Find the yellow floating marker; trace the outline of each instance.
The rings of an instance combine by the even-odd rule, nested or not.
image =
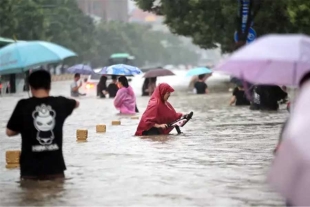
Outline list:
[[[20,156],[21,152],[18,150],[14,150],[16,151],[6,151],[6,168],[10,169],[14,168],[18,168],[20,165],[19,166]]]
[[[131,119],[139,119],[139,117],[137,116],[132,116]]]
[[[121,125],[121,121],[112,121],[112,125]]]
[[[98,133],[102,133],[106,132],[106,125],[97,125],[96,128],[96,132]]]
[[[77,141],[82,142],[83,142],[87,141],[88,135],[88,130],[80,129],[79,128],[76,132]]]

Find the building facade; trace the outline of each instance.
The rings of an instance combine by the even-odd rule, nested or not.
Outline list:
[[[129,17],[128,12],[128,1],[126,0],[77,0],[78,5],[81,10],[86,14],[92,16],[96,16],[101,18],[101,20],[106,21],[117,21],[128,22]]]

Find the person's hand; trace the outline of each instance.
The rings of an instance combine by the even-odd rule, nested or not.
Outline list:
[[[158,128],[164,129],[168,128],[168,125],[166,124],[156,124],[155,127]]]
[[[169,127],[168,126],[167,124],[162,124],[158,126],[160,127],[159,128],[165,129]]]

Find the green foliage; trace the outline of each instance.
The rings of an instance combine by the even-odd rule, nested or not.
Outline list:
[[[46,30],[47,26],[45,21],[43,9],[33,0],[28,0],[26,1],[22,0],[1,0],[0,11],[0,32],[1,36],[26,40],[45,38],[44,30]],[[29,25],[32,25],[31,29],[29,29]]]
[[[146,63],[153,64],[161,64],[194,63],[198,61],[198,55],[186,48],[178,38],[171,34],[167,34],[162,32],[152,31],[150,27],[143,25],[118,22],[113,22],[109,23],[102,23],[98,25],[95,38],[97,43],[95,51],[97,51],[100,55],[95,56],[96,59],[92,61],[98,66],[102,61],[102,57],[107,57],[116,52],[119,53],[128,53],[136,57],[135,63],[140,66]],[[169,42],[170,44],[165,46],[164,42]]]
[[[237,29],[238,0],[161,0],[159,5],[157,0],[135,0],[138,6],[145,11],[161,14],[165,16],[165,22],[173,33],[193,38],[193,42],[203,48],[208,49],[215,48],[220,44],[223,52],[231,52],[234,48],[233,34]],[[260,0],[262,3],[257,15],[254,20],[254,28],[259,36],[270,33],[298,33],[300,32],[310,34],[310,1],[306,0]]]
[[[189,64],[196,63],[199,58],[197,54],[185,46],[175,35],[154,31],[148,26],[144,25],[116,22],[102,22],[98,25],[94,24],[92,19],[81,12],[75,0],[1,0],[0,11],[0,36],[22,40],[43,40],[53,42],[64,46],[78,53],[79,57],[74,60],[76,63],[87,62],[91,62],[94,67],[105,66],[109,57],[112,53],[126,52],[136,57],[136,65],[141,66],[146,63],[153,64],[173,64],[180,63]],[[162,42],[169,42],[167,48]]]
[[[294,31],[296,31],[298,33],[303,33],[310,34],[310,20],[309,16],[310,10],[310,3],[309,1],[299,0],[289,0],[286,2],[287,6],[288,7],[286,7],[289,18],[290,24],[294,26]]]

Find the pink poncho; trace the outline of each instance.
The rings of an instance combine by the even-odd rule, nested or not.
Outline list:
[[[128,88],[124,87],[120,88],[118,91],[114,100],[114,106],[119,110],[121,114],[135,114],[135,110],[136,100],[135,95],[131,87],[129,86]]]

